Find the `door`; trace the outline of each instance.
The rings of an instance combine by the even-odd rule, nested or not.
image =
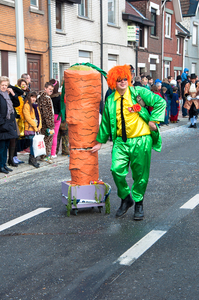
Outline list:
[[[41,69],[40,71],[41,65],[41,59],[40,55],[31,54],[27,54],[27,72],[30,76],[31,80],[31,90],[35,91],[37,92],[41,90]]]

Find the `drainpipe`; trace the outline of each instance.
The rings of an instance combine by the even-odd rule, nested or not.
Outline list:
[[[183,60],[182,73],[183,73],[184,68],[185,54],[185,45],[186,41],[185,40],[186,36],[183,40]]]
[[[136,50],[136,64],[135,68],[136,72],[136,76],[138,76],[138,43],[137,40],[135,44]]]
[[[100,67],[103,71],[103,7],[102,0],[100,0]],[[102,100],[100,101],[103,101],[103,77],[101,74],[101,98]]]
[[[17,61],[17,78],[20,78],[22,74],[26,72],[25,67],[25,55],[24,36],[24,27],[23,8],[23,0],[17,0],[19,1],[15,1],[15,10],[16,28],[16,43]]]
[[[53,78],[53,74],[52,61],[52,36],[51,21],[51,0],[48,0],[48,25],[49,41],[49,71],[50,79]]]
[[[162,80],[164,77],[164,27],[165,25],[164,20],[164,16],[165,8],[166,0],[165,0],[161,7],[162,9],[162,62],[161,60],[162,68]]]

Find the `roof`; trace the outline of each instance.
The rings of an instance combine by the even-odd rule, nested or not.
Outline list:
[[[125,13],[122,13],[122,19],[125,21],[130,21],[142,24],[148,26],[154,26],[154,22],[148,19],[142,14],[130,3],[126,1],[125,9]]]
[[[181,8],[183,17],[188,17],[195,16],[197,11],[198,4],[199,4],[198,0],[180,0],[181,4]]]
[[[130,3],[126,1],[125,9],[125,13],[130,14],[146,19],[143,15],[144,14],[142,14]]]
[[[186,37],[190,37],[191,35],[189,31],[183,26],[179,23],[174,24],[176,25],[176,29],[177,31],[179,36]]]

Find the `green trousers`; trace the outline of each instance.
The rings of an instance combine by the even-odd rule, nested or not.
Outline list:
[[[112,155],[112,164],[111,169],[114,180],[117,187],[118,195],[121,199],[125,199],[130,193],[130,189],[128,185],[126,180],[126,176],[129,170],[129,165],[132,172],[132,177],[134,181],[131,191],[133,200],[136,202],[142,201],[147,185],[149,177],[150,169],[151,156],[152,146],[152,139],[150,135],[138,137],[135,138],[127,139],[126,143],[118,136],[113,146]]]

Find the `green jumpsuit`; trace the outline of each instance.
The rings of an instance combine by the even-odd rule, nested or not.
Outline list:
[[[111,133],[112,134],[113,146],[111,171],[118,191],[118,195],[121,199],[125,199],[130,194],[130,190],[126,181],[126,176],[128,172],[129,165],[131,167],[132,177],[134,181],[131,192],[132,194],[133,200],[137,202],[142,201],[147,185],[150,171],[151,151],[153,149],[160,152],[161,150],[161,138],[159,130],[151,132],[151,135],[146,135],[132,138],[128,138],[126,142],[123,142],[122,138],[117,136],[116,106],[116,102],[114,99],[115,91],[107,99],[103,113],[98,135],[96,140],[100,143],[106,143]],[[139,87],[129,87],[132,101],[132,105],[137,103],[137,97],[139,94],[147,106],[152,106],[153,109],[150,115],[147,109],[143,106],[139,114],[148,125],[148,121],[163,122],[165,115],[166,101],[158,95],[151,92],[145,88]]]

